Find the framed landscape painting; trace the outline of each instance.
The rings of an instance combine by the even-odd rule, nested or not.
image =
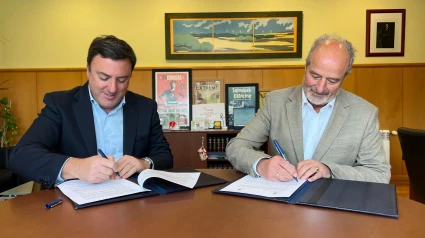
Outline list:
[[[302,11],[289,11],[287,12],[239,12],[217,13],[165,13],[166,59],[249,59],[272,58],[302,58]]]

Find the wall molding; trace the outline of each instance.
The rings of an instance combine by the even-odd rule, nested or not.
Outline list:
[[[190,68],[196,70],[220,70],[243,69],[301,69],[305,67],[304,63],[303,65],[263,65],[241,66],[194,66],[190,67],[186,66],[176,66],[150,67],[146,66],[142,67],[135,67],[135,70],[141,71],[145,70],[160,69],[166,68],[173,69]],[[66,68],[4,68],[0,69],[0,72],[46,72],[69,71],[85,71],[87,67],[74,67],[70,68],[64,67]],[[382,64],[354,64],[352,68],[357,68],[380,67],[378,68],[387,67],[424,67],[425,63],[384,63]]]

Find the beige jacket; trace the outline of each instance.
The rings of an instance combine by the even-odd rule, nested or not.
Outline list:
[[[389,183],[390,177],[390,166],[386,161],[379,130],[378,109],[367,101],[342,89],[336,99],[335,106],[326,128],[320,140],[312,159],[319,161],[328,166],[331,170],[333,178],[374,182]],[[236,169],[253,176],[255,175],[252,166],[259,158],[270,156],[258,150],[265,142],[269,140],[271,151],[269,151],[271,156],[278,154],[272,143],[274,139],[278,140],[289,162],[295,166],[304,159],[303,140],[302,107],[302,86],[298,86],[269,92],[265,97],[262,108],[258,111],[254,119],[234,138],[229,143],[226,149],[227,157]]]

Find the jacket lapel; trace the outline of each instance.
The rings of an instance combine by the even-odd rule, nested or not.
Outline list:
[[[346,120],[348,116],[349,112],[348,108],[349,104],[346,98],[346,93],[342,88],[340,93],[337,97],[335,102],[335,106],[332,113],[331,117],[322,136],[316,149],[312,159],[319,161],[321,160],[327,151],[334,141],[340,131]]]
[[[128,93],[126,95],[126,102],[124,106],[123,107],[123,119],[124,123],[123,127],[123,151],[124,155],[131,155],[132,153],[136,135],[138,118],[138,114],[136,101],[132,94]]]
[[[298,162],[304,160],[303,143],[303,131],[301,103],[302,103],[301,93],[302,87],[300,86],[295,89],[293,93],[289,96],[289,100],[286,104],[287,117],[289,124],[289,128],[291,135],[296,155]]]
[[[96,152],[97,147],[96,136],[94,124],[94,120],[92,108],[88,91],[88,83],[85,83],[81,88],[74,96],[76,102],[72,104],[72,106],[76,121],[81,134],[89,156],[96,155],[97,151]]]

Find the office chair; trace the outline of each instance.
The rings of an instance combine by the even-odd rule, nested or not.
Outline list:
[[[425,204],[425,130],[412,129],[403,127],[401,127],[397,130],[401,146],[402,152],[402,158],[405,162],[410,182],[410,199],[414,200],[421,203]]]

